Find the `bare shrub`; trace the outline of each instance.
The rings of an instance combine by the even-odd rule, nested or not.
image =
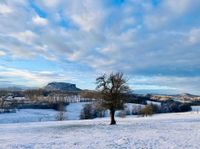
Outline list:
[[[63,103],[60,103],[57,108],[58,108],[58,112],[56,116],[56,120],[61,121],[65,120],[65,107]]]
[[[153,110],[153,106],[151,105],[146,105],[145,107],[141,109],[140,114],[142,116],[147,116],[145,117],[149,116],[152,116],[154,112]]]
[[[83,109],[81,110],[80,119],[91,119],[99,117],[104,117],[105,115],[105,109],[100,106],[98,102],[93,102],[95,103],[92,103],[84,105]]]
[[[94,112],[93,111],[92,104],[86,104],[83,108],[80,115],[80,119],[90,119],[94,118]]]
[[[64,112],[65,113],[64,111],[59,111],[56,116],[56,120],[58,121],[62,121],[65,120]]]

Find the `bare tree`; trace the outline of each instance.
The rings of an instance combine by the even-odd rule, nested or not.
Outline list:
[[[115,73],[112,73],[109,75],[104,74],[96,79],[97,88],[96,86],[96,88],[99,92],[100,90],[102,101],[102,106],[110,110],[111,125],[112,125],[116,124],[115,117],[115,111],[123,108],[123,105],[125,100],[124,96],[129,90],[129,86],[127,85],[127,81],[124,77],[123,73],[119,72]]]

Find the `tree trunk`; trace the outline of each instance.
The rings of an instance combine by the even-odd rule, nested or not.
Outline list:
[[[116,124],[115,117],[115,110],[110,109],[112,110],[110,110],[110,115],[111,121],[110,125],[115,125]]]

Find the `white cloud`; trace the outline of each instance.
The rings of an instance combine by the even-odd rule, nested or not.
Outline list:
[[[188,39],[191,44],[195,44],[199,43],[200,45],[200,28],[194,28],[196,29],[192,29],[189,34],[189,38],[188,36],[189,39]]]
[[[65,11],[65,16],[68,18],[81,29],[85,31],[96,30],[101,25],[103,20],[105,16],[105,13],[102,7],[102,3],[98,1],[89,0],[81,1],[76,0],[68,2],[66,5],[65,5],[67,9]]]
[[[33,32],[29,30],[27,30],[23,32],[19,32],[11,33],[10,36],[15,38],[22,42],[32,44],[30,43],[34,43],[33,42],[37,37],[37,35]]]
[[[157,14],[155,15],[149,15],[145,16],[145,24],[146,24],[148,28],[153,29],[157,29],[162,27],[166,25],[168,25],[168,23],[171,19],[171,17],[164,15]]]
[[[3,51],[0,51],[0,57],[5,56],[7,54]]]
[[[191,15],[192,14],[196,15],[198,13],[197,9],[198,10],[200,5],[200,1],[198,0],[193,0],[192,2],[189,0],[183,0],[179,1],[173,0],[163,0],[165,1],[161,1],[159,7],[155,7],[154,9],[149,9],[146,13],[148,14],[145,14],[144,18],[145,23],[149,29],[163,29],[163,28],[175,25],[177,23],[176,21],[181,18],[184,19],[184,15],[185,16],[189,14]]]
[[[34,24],[44,26],[48,24],[48,20],[39,16],[36,16],[32,18]]]
[[[8,6],[4,4],[1,4],[0,2],[0,14],[8,14],[12,12],[13,12],[12,8],[11,8]]]
[[[49,1],[44,0],[38,0],[42,2],[38,2],[43,4],[42,5],[46,6],[44,7],[52,8],[56,7],[62,4],[60,3],[63,1],[59,0],[47,0]]]
[[[190,7],[192,4],[190,0],[185,0],[177,1],[171,0],[167,0],[163,2],[163,5],[164,9],[168,10],[170,13],[177,14],[182,14],[186,12]]]
[[[47,71],[39,71],[41,72],[35,71],[31,71],[23,69],[10,68],[0,67],[1,73],[0,72],[0,77],[6,77],[12,79],[10,80],[14,79],[18,86],[19,85],[26,85],[31,87],[32,86],[43,86],[47,84],[48,82],[55,81],[63,81],[67,79],[70,79],[66,76],[60,75],[55,72]],[[28,84],[23,84],[24,82],[25,80],[27,83]],[[15,78],[18,78],[16,82]]]
[[[48,17],[43,19],[38,12],[28,4],[16,0],[11,2],[7,2],[7,6],[15,12],[8,15],[3,15],[0,18],[0,49],[12,58],[19,59],[32,59],[41,57],[56,63],[59,62],[61,66],[71,63],[78,65],[82,69],[82,67],[88,67],[90,73],[106,71],[106,72],[119,70],[129,74],[152,75],[156,75],[160,74],[168,76],[189,75],[194,76],[199,75],[199,37],[199,29],[200,23],[198,15],[200,13],[198,7],[200,6],[197,0],[190,2],[186,0],[179,2],[171,0],[161,1],[157,6],[153,6],[151,1],[139,0],[130,0],[124,1],[122,5],[118,6],[110,5],[110,2],[105,1],[83,0],[85,1],[75,0],[51,0],[53,1],[40,0],[34,1],[35,6]],[[160,79],[151,85],[161,85],[160,82],[172,88],[177,85],[171,84],[166,84]],[[27,75],[21,77],[34,80],[34,76]],[[39,76],[37,72],[27,72],[32,74]],[[185,85],[189,82],[184,81]],[[71,69],[66,71],[73,71]],[[187,22],[189,19],[190,23]]]
[[[200,81],[200,77],[199,76],[193,77],[188,76],[188,77],[167,76],[133,76],[130,82],[134,82],[130,85],[134,88],[132,89],[141,90],[162,90],[173,90],[174,92],[181,93],[188,93],[199,94],[199,91],[196,89],[200,87],[199,84],[194,83]]]

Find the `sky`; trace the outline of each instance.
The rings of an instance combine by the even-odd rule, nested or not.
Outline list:
[[[95,78],[104,73],[116,72],[120,71],[124,73],[131,88],[136,92],[181,93],[186,93],[200,94],[200,7],[200,0],[105,0],[6,0],[0,0],[0,87],[18,86],[37,87],[41,87],[52,81],[61,81],[74,83],[79,87],[83,89],[95,89]]]

